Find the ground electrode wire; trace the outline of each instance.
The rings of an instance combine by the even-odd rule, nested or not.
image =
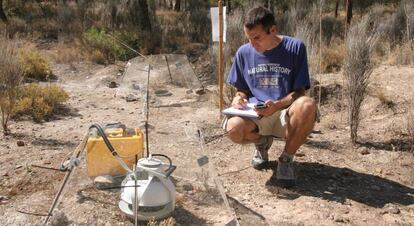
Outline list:
[[[52,214],[53,211],[59,200],[60,196],[72,173],[75,169],[77,167],[73,166],[75,167],[68,167],[65,176],[57,193],[50,207],[47,215],[42,225],[46,226],[49,219]],[[77,146],[73,153],[73,155],[75,158],[79,158],[79,157],[85,148],[87,141],[89,137],[89,133],[87,133],[84,137],[80,144]]]
[[[131,173],[132,171],[127,165],[122,158],[121,158],[108,139],[104,131],[101,126],[97,124],[93,124],[93,125],[89,127],[89,131],[90,130],[94,127],[101,136],[104,142],[111,153],[118,161],[121,166],[128,172]]]
[[[33,164],[30,165],[33,167],[44,169],[52,170],[57,171],[64,172],[67,171],[62,169],[50,167],[44,166]]]
[[[46,214],[40,213],[36,213],[30,212],[23,210],[16,210],[17,212],[28,215],[39,216],[43,216],[41,217],[45,216],[49,216]]]

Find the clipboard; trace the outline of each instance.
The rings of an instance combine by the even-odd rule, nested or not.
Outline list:
[[[259,119],[260,117],[254,110],[254,103],[248,103],[246,107],[243,109],[239,109],[232,107],[227,108],[222,111],[222,112],[224,115],[233,116],[237,116],[249,118],[255,119]]]

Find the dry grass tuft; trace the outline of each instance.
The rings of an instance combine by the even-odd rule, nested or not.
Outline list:
[[[147,225],[148,226],[174,226],[176,223],[175,219],[172,217],[170,217],[166,219],[161,221],[162,222],[158,222],[154,220],[150,220]]]
[[[41,55],[38,49],[33,45],[28,45],[22,49],[20,56],[20,61],[23,69],[23,73],[26,79],[45,81],[49,79],[50,75],[52,74],[50,66],[48,61],[45,57]]]
[[[340,42],[333,42],[330,46],[330,47],[323,46],[322,52],[322,56],[323,58],[321,63],[322,71],[323,72],[327,73],[336,72],[340,70],[343,64],[344,59],[346,54],[346,50],[345,46],[343,42],[339,41]]]
[[[56,51],[53,58],[56,63],[71,63],[78,62],[85,59],[85,54],[82,49],[81,43],[79,41],[75,40],[71,43],[59,42],[56,47]],[[102,57],[104,57],[103,55],[102,53]]]
[[[19,87],[22,82],[23,78],[23,71],[20,63],[19,56],[19,52],[18,47],[16,42],[11,41],[4,38],[0,38],[0,101],[1,125],[3,129],[4,134],[9,134],[8,124],[9,120],[13,113],[18,99],[19,91]]]
[[[395,103],[386,96],[386,94],[385,94],[383,89],[377,89],[375,92],[375,96],[379,99],[382,105],[387,107],[389,108],[393,108],[395,107]]]
[[[395,47],[390,55],[390,59],[389,60],[391,64],[398,65],[413,65],[414,63],[414,47],[413,42],[409,41],[405,42],[400,45],[396,45]]]
[[[17,116],[21,116],[26,115],[31,116],[35,122],[40,122],[56,113],[59,106],[68,100],[69,96],[62,88],[55,85],[52,85],[43,87],[37,84],[33,83],[22,88],[20,94],[20,99],[16,106],[14,114]]]
[[[361,105],[367,93],[366,91],[370,76],[373,68],[372,55],[375,45],[378,39],[378,34],[375,32],[376,28],[372,26],[371,19],[369,16],[365,16],[361,22],[352,26],[346,40],[346,46],[347,50],[344,65],[344,75],[348,83],[349,93],[348,92],[349,112],[349,120],[351,131],[351,140],[354,145],[357,140],[357,134],[360,121],[360,111]]]

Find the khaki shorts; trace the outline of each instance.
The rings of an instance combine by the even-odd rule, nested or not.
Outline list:
[[[248,119],[251,120],[257,125],[258,129],[258,133],[261,135],[265,135],[265,136],[269,135],[281,138],[284,138],[286,133],[287,123],[289,119],[288,111],[291,105],[289,107],[276,112],[270,116],[266,116],[259,119]],[[226,129],[228,119],[231,117],[227,116],[223,119],[222,125],[222,129]]]
[[[257,125],[258,129],[258,133],[261,135],[267,136],[269,135],[281,138],[284,138],[286,133],[287,123],[289,119],[288,111],[290,107],[289,105],[289,107],[276,112],[270,116],[265,116],[259,119],[250,119]]]

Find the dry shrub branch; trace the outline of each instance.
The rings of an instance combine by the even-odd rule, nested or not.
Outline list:
[[[19,50],[16,42],[11,41],[0,37],[0,99],[1,123],[3,129],[3,133],[6,135],[10,132],[8,128],[8,122],[14,111],[18,98],[19,91],[19,87],[22,82],[23,78],[23,71],[20,63],[19,54]]]
[[[349,118],[349,122],[351,130],[351,134],[350,134],[352,143],[355,144],[357,140],[357,134],[360,121],[360,111],[361,105],[366,95],[366,90],[373,67],[372,57],[372,53],[379,36],[376,30],[373,22],[369,16],[365,16],[360,23],[353,25],[350,30],[346,40],[346,54],[344,62],[344,75],[348,86]]]

